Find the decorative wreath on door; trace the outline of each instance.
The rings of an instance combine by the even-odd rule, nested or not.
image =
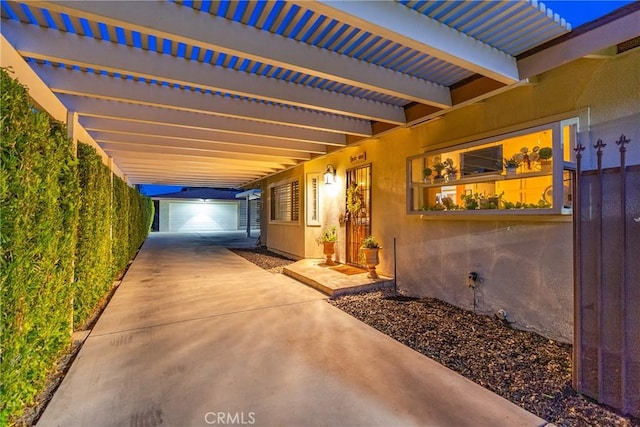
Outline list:
[[[356,183],[351,183],[347,189],[346,196],[346,204],[347,216],[346,221],[352,216],[354,218],[358,218],[362,212],[363,202],[363,198],[360,190]]]

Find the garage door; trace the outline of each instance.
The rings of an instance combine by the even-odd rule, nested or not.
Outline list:
[[[171,202],[169,205],[169,231],[184,232],[223,231],[233,231],[238,230],[238,204],[234,202],[225,203],[223,202],[207,203],[179,202]]]

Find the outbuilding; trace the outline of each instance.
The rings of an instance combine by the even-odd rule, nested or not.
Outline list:
[[[154,221],[153,231],[184,232],[236,231],[247,229],[247,203],[249,203],[250,230],[259,230],[259,212],[260,198],[249,200],[235,197],[242,191],[234,189],[204,188],[193,188],[187,187],[181,191],[153,196],[151,197],[154,202],[156,215]]]

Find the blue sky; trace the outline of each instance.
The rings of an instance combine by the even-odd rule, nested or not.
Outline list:
[[[572,25],[573,29],[585,23],[593,20],[627,4],[634,2],[632,1],[604,0],[565,0],[557,1],[542,1],[545,5],[563,18]],[[142,185],[139,190],[144,194],[149,195],[154,195],[180,191],[181,187],[152,185]]]
[[[541,0],[545,5],[557,13],[571,24],[573,28],[591,21],[612,11],[627,4],[632,3],[632,1],[604,0],[575,0],[547,1]]]

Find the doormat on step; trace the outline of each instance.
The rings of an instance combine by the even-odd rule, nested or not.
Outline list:
[[[366,273],[366,270],[356,267],[350,265],[346,265],[344,264],[335,267],[331,267],[330,269],[347,275],[353,275],[357,274]]]

